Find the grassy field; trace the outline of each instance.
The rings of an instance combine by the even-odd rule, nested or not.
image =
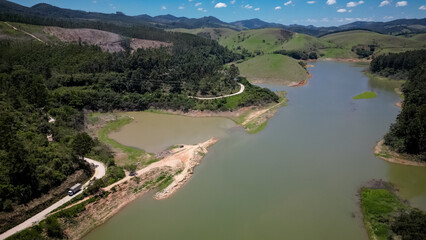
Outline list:
[[[423,48],[425,48],[426,46],[425,42],[418,41],[415,39],[405,38],[388,35],[381,34],[373,32],[361,30],[356,30],[352,31],[342,32],[326,35],[320,38],[331,43],[336,44],[337,47],[328,49],[321,50],[325,57],[334,58],[355,58],[358,56],[353,52],[351,51],[352,47],[359,44],[364,45],[374,45],[378,46],[375,55],[392,52],[399,52]]]
[[[246,77],[249,81],[257,83],[265,83],[284,84],[286,85],[292,82],[299,82],[308,79],[308,74],[306,70],[294,59],[287,56],[276,54],[266,54],[264,55],[258,56],[241,63],[237,64],[238,68],[239,68],[242,75]]]
[[[407,39],[407,38],[413,40],[424,42],[426,42],[426,33],[419,33],[421,34],[416,34],[408,36],[400,36],[400,38]]]
[[[29,40],[34,39],[21,31],[24,31],[34,35],[44,41],[49,42],[59,42],[59,39],[44,32],[43,30],[44,26],[42,26],[27,24],[12,22],[7,22],[18,29],[19,31],[14,30],[9,26],[2,22],[0,22],[0,32],[9,37],[12,39],[22,39]]]
[[[390,227],[388,221],[393,218],[395,213],[406,208],[407,208],[398,198],[397,196],[386,189],[377,189],[363,188],[361,191],[361,207],[364,217],[364,222],[371,240],[372,239],[383,240],[387,240],[390,235]]]
[[[292,38],[293,33],[281,29],[269,28],[267,29],[258,29],[236,32],[233,34],[219,39],[219,43],[224,46],[226,46],[230,49],[244,48],[251,52],[258,51],[262,51],[265,53],[271,53],[277,50],[284,49],[283,44]]]
[[[375,92],[371,92],[367,91],[368,92],[365,92],[361,94],[354,96],[353,99],[367,99],[376,98],[376,96],[377,96]]]
[[[6,36],[10,38],[25,38],[27,35],[19,31],[14,30],[9,26],[3,22],[0,22],[0,35],[2,35]]]
[[[360,202],[363,215],[364,224],[370,239],[375,240],[400,239],[426,239],[426,230],[425,226],[426,220],[426,213],[418,209],[409,206],[407,202],[397,196],[397,191],[392,184],[379,180],[372,180],[363,187],[360,191]]]
[[[296,33],[291,40],[283,44],[283,49],[288,50],[304,51],[308,52],[315,51],[320,51],[323,49],[335,48],[337,46],[333,43],[331,43],[322,39],[311,36],[304,34]]]

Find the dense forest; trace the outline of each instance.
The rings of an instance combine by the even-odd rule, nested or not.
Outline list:
[[[49,99],[49,94],[43,82],[43,78],[23,69],[18,69],[8,74],[0,72],[0,132],[1,136],[0,143],[0,211],[12,211],[12,203],[24,203],[58,185],[77,169],[87,168],[82,161],[78,160],[70,145],[73,140],[76,129],[81,129],[83,123],[81,113],[71,107],[63,106],[50,109],[57,120],[55,124],[48,124],[47,106]],[[50,143],[46,137],[50,134],[55,134],[55,141]]]
[[[415,51],[409,51],[402,53],[391,53],[387,55],[382,55],[375,57],[373,61],[370,64],[370,70],[374,73],[387,77],[398,79],[407,80],[411,71],[419,67],[423,66],[426,62],[426,50],[417,50]]]
[[[396,123],[392,124],[389,132],[385,137],[385,143],[398,152],[418,155],[422,161],[426,161],[426,50],[419,50],[396,54],[391,54],[375,58],[371,63],[371,72],[378,73],[387,76],[402,78],[407,75],[407,80],[403,85],[402,90],[404,98],[401,113],[398,115]]]
[[[233,65],[224,65],[233,61],[240,59],[241,55],[233,53],[214,41],[191,35],[180,35],[189,41],[172,40],[174,47],[155,49],[139,49],[134,52],[126,51],[118,53],[103,52],[99,47],[81,44],[52,44],[48,45],[31,41],[0,41],[0,131],[2,137],[0,141],[0,211],[10,211],[14,203],[24,203],[49,191],[49,189],[60,184],[75,170],[87,168],[82,160],[77,159],[78,152],[73,147],[73,142],[83,128],[85,111],[142,110],[157,108],[187,111],[191,109],[228,110],[242,106],[263,104],[279,100],[277,96],[269,90],[253,86],[244,79],[239,77],[239,70]],[[226,99],[202,101],[188,97],[198,95],[213,96],[235,92],[239,89],[237,81],[243,82],[246,87],[244,95],[230,105]],[[47,123],[50,116],[56,120],[54,124]],[[53,136],[50,142],[47,135]]]

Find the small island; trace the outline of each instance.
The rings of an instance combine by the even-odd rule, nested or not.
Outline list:
[[[376,96],[377,96],[375,92],[373,92],[367,91],[363,93],[355,96],[354,95],[353,99],[367,99],[376,98]]]
[[[372,180],[363,187],[360,191],[360,196],[361,208],[363,215],[364,223],[370,239],[425,239],[426,235],[426,229],[423,227],[426,220],[426,214],[422,211],[408,205],[407,202],[399,198],[397,191],[393,185],[387,182],[380,180]]]

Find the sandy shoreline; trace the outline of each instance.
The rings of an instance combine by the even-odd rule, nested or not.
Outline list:
[[[65,234],[72,239],[80,239],[92,230],[105,222],[114,215],[131,202],[153,189],[157,188],[161,183],[160,178],[165,179],[164,176],[168,176],[172,178],[172,182],[162,190],[156,193],[154,197],[157,200],[169,198],[189,180],[194,172],[194,168],[199,165],[202,159],[207,153],[209,147],[215,144],[219,140],[216,138],[212,138],[204,142],[194,145],[178,145],[178,147],[170,150],[170,155],[136,172],[135,176],[128,176],[117,182],[103,189],[108,195],[92,203],[87,204],[84,211],[79,214],[73,221],[65,221],[62,223],[65,227]]]
[[[128,176],[113,184],[109,186],[104,188],[105,191],[109,191],[116,186],[130,180],[135,177],[140,177],[146,174],[155,169],[160,169],[169,168],[168,171],[171,170],[176,172],[181,171],[181,172],[173,177],[173,182],[167,187],[162,191],[158,192],[155,196],[156,199],[164,199],[170,197],[174,193],[188,181],[192,174],[195,167],[199,164],[204,155],[208,152],[208,148],[217,142],[219,140],[216,138],[211,138],[205,142],[194,145],[177,145],[181,147],[170,150],[171,155],[165,158],[153,163],[142,169],[136,172],[135,176]]]
[[[382,138],[377,144],[374,149],[374,155],[384,160],[389,162],[394,163],[411,166],[426,167],[426,163],[420,162],[411,161],[403,158],[401,155],[395,152],[390,150],[387,146],[384,145],[384,141]]]

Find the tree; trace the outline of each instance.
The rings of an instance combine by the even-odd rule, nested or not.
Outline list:
[[[233,64],[232,64],[229,69],[229,72],[228,72],[231,79],[234,79],[239,76],[240,73],[238,67],[237,67]]]
[[[93,140],[92,139],[87,133],[83,132],[84,133],[78,133],[75,137],[72,143],[72,148],[75,153],[82,158],[83,161],[85,155],[89,153],[91,151],[94,144]]]

